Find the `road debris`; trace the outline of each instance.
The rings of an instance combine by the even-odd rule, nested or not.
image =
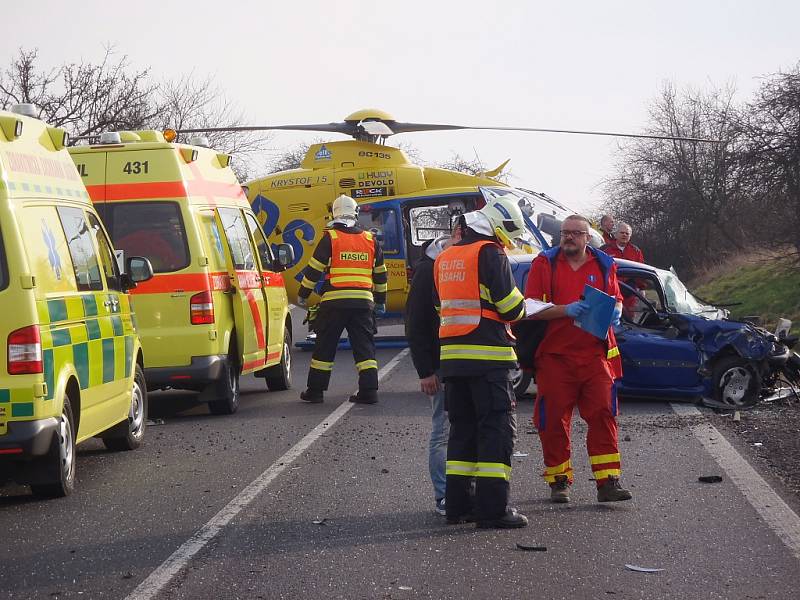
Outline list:
[[[657,568],[643,567],[635,565],[629,564],[625,564],[626,568],[632,571],[644,573],[652,573],[664,571],[665,569],[661,568]]]
[[[763,443],[759,442],[752,443],[754,447],[759,447],[763,446]]]
[[[733,413],[733,421],[737,422],[741,421],[741,417],[740,410],[739,412],[738,410]]]
[[[517,458],[521,458],[526,457],[530,454],[523,452],[519,451],[515,451],[513,454],[513,457]]]
[[[325,525],[327,521],[327,518],[321,518],[317,517],[316,519],[312,521],[313,524],[320,525]]]
[[[516,542],[516,546],[519,550],[528,551],[547,551],[547,547],[545,546],[527,544]]]
[[[399,586],[398,588],[399,590],[408,591],[413,590],[413,588],[409,586]]]
[[[163,425],[165,424],[165,420],[160,418],[158,419],[148,419],[146,423],[149,426],[156,426]]]
[[[699,476],[698,479],[700,482],[707,483],[717,483],[722,482],[723,478],[718,475],[710,475],[708,476]]]

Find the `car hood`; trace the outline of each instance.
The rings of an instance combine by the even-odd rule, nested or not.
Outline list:
[[[746,359],[761,360],[769,355],[773,347],[772,341],[759,329],[747,323],[721,319],[708,319],[698,316],[683,314],[671,314],[670,317],[674,325],[696,342],[700,350],[710,356],[716,355],[727,348],[733,349],[737,354]]]

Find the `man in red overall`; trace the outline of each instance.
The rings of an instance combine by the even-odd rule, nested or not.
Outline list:
[[[628,223],[620,222],[617,227],[615,238],[611,241],[606,243],[601,249],[609,255],[615,258],[621,258],[637,262],[644,263],[645,261],[643,254],[640,248],[631,242],[632,228]]]
[[[526,297],[555,304],[536,316],[549,322],[545,335],[536,352],[536,380],[538,392],[534,410],[534,422],[541,440],[545,466],[544,478],[551,485],[551,499],[555,502],[568,502],[573,476],[570,454],[570,428],[574,406],[588,425],[587,446],[591,466],[597,486],[597,497],[600,502],[627,500],[631,498],[630,492],[622,488],[619,480],[621,472],[616,423],[617,401],[614,379],[621,375],[621,362],[612,327],[604,341],[575,326],[574,320],[590,308],[582,298],[584,286],[588,284],[618,299],[613,320],[618,323],[621,312],[621,297],[616,276],[616,266],[609,256],[588,246],[590,222],[582,216],[572,215],[562,222],[560,245],[542,253],[534,260],[526,287]]]

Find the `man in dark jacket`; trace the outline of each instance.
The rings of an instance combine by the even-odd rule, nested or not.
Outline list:
[[[434,286],[433,269],[435,259],[445,248],[461,239],[460,228],[456,228],[451,236],[445,235],[426,243],[423,249],[423,255],[415,266],[406,306],[406,334],[413,362],[419,376],[421,391],[431,398],[432,410],[432,427],[429,445],[429,471],[434,490],[435,504],[435,511],[443,517],[446,513],[445,505],[447,440],[449,433],[449,425],[444,405],[444,388],[439,377],[439,318],[433,303],[433,290]]]

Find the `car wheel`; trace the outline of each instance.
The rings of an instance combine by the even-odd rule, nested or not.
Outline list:
[[[31,484],[32,493],[36,496],[50,498],[63,497],[68,495],[74,491],[76,470],[75,458],[75,432],[73,415],[68,394],[64,399],[64,404],[59,421],[59,425],[50,450],[46,459],[45,469],[54,474],[53,480],[48,482]]]
[[[228,359],[223,370],[223,376],[219,386],[218,399],[209,402],[209,409],[212,415],[228,415],[233,414],[238,410],[240,398],[240,388],[239,384],[240,372],[240,368],[235,355],[229,355]]]
[[[511,380],[516,398],[522,397],[527,391],[532,380],[532,375],[530,372],[519,369],[511,369]]]
[[[272,367],[267,370],[265,379],[267,387],[270,391],[281,391],[290,389],[292,384],[291,373],[291,346],[292,340],[290,332],[287,328],[284,333],[281,360],[279,364]]]
[[[148,399],[144,375],[141,367],[136,364],[131,396],[131,400],[128,417],[125,421],[112,428],[107,434],[103,435],[103,443],[109,450],[122,451],[134,450],[141,445],[145,432],[148,408]]]
[[[758,401],[761,390],[761,378],[757,368],[753,363],[737,356],[728,356],[720,359],[716,362],[713,371],[714,399],[733,408],[745,408],[755,405]]]

